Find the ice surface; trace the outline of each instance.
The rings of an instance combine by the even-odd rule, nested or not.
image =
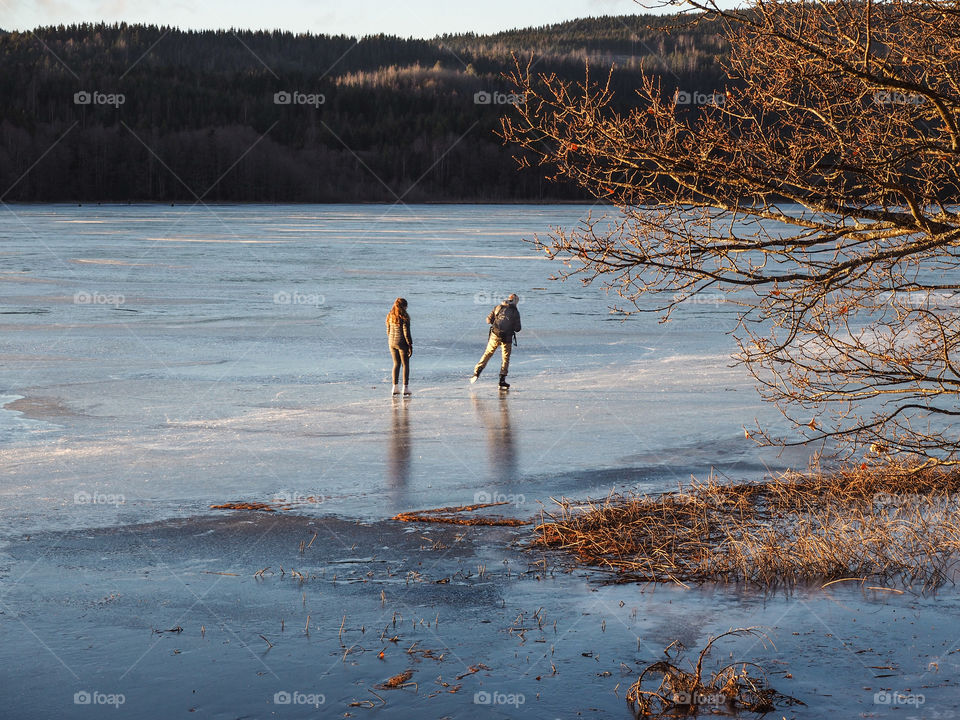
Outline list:
[[[805,452],[782,458],[745,440],[742,427],[757,418],[778,424],[777,411],[762,405],[745,370],[731,366],[733,309],[721,301],[684,307],[665,325],[649,314],[625,317],[609,312],[616,299],[598,287],[549,280],[559,267],[523,241],[553,226],[572,226],[590,209],[585,206],[58,206],[0,206],[0,274],[2,335],[0,533],[18,534],[44,528],[101,526],[207,512],[211,503],[286,497],[301,502],[297,512],[375,518],[403,510],[464,503],[504,494],[530,514],[551,497],[604,494],[613,488],[664,489],[716,467],[735,478],[756,478],[769,469],[806,465]],[[486,341],[485,315],[510,291],[520,294],[523,329],[512,359],[509,396],[496,392],[497,356],[475,387],[466,381]],[[415,344],[410,400],[392,400],[383,318],[397,295],[408,298]]]

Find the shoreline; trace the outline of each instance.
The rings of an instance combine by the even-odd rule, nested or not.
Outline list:
[[[4,594],[0,617],[9,640],[2,650],[4,687],[18,717],[92,717],[95,709],[73,702],[77,692],[125,697],[117,717],[232,716],[245,711],[257,716],[306,717],[309,713],[361,717],[374,708],[390,717],[445,716],[630,717],[624,694],[641,670],[675,640],[696,649],[710,636],[736,626],[766,625],[776,647],[739,640],[707,661],[721,663],[727,655],[762,664],[775,688],[804,701],[807,707],[777,708],[777,715],[792,718],[904,715],[877,693],[923,696],[923,713],[960,710],[953,638],[939,624],[960,609],[960,598],[952,588],[931,596],[896,595],[835,585],[825,591],[800,588],[788,594],[709,584],[686,590],[672,586],[605,584],[603,574],[565,568],[526,546],[529,528],[445,525],[305,517],[287,513],[236,512],[93,530],[43,533],[9,540],[0,558]],[[285,707],[281,693],[324,700],[319,706]],[[383,690],[385,681],[409,671],[416,686]]]
[[[316,201],[312,202],[298,201],[223,201],[203,203],[210,206],[394,206],[400,204],[406,206],[447,206],[454,205],[477,206],[558,206],[616,207],[610,203],[601,199],[592,202],[588,199],[578,200],[505,200],[446,200],[412,201],[400,203],[388,201]],[[188,200],[174,201],[152,200],[87,200],[48,200],[46,201],[16,201],[4,203],[9,206],[23,206],[38,207],[60,205],[73,207],[96,206],[114,207],[119,206],[144,206],[195,207]]]

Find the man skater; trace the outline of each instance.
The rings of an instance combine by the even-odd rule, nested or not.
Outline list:
[[[485,352],[476,366],[470,382],[475,383],[488,362],[499,346],[502,352],[502,360],[500,374],[499,387],[505,390],[511,386],[505,381],[509,368],[510,356],[516,333],[521,330],[521,323],[520,316],[517,306],[519,299],[516,294],[512,294],[491,311],[486,320],[491,326],[488,342]]]

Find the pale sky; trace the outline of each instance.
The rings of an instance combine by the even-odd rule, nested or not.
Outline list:
[[[0,0],[0,28],[7,30],[25,30],[47,25],[102,21],[170,25],[186,29],[238,28],[243,29],[281,29],[300,32],[355,35],[383,33],[408,37],[433,37],[439,34],[471,31],[484,34],[512,28],[543,25],[581,17],[643,13],[645,7],[631,0],[484,0],[477,2],[458,0],[347,0],[164,0]]]

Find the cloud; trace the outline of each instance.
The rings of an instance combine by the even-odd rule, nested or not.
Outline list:
[[[53,17],[67,15],[77,15],[78,11],[77,4],[72,2],[65,2],[61,0],[36,0],[35,4],[39,6],[40,10],[38,14],[47,15]],[[29,2],[25,4],[29,7]]]
[[[127,0],[107,0],[109,1],[99,3],[97,7],[98,16],[112,19],[125,17],[129,14],[129,9]]]

